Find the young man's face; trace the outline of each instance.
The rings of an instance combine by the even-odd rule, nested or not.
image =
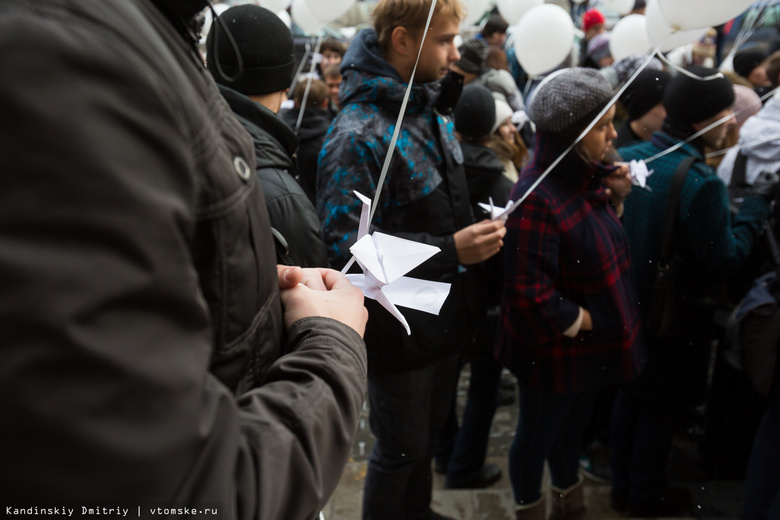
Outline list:
[[[728,108],[723,110],[714,116],[704,121],[692,125],[697,132],[719,120],[726,118],[730,115],[731,117],[721,124],[714,127],[703,134],[701,138],[704,143],[711,148],[716,149],[720,148],[730,127],[737,125],[732,108]]]
[[[499,32],[497,31],[492,34],[484,37],[484,40],[490,45],[498,47],[503,48],[507,38],[507,34],[504,32]]]
[[[343,77],[339,75],[335,77],[330,76],[325,78],[325,82],[327,86],[331,102],[337,105],[339,101],[338,97],[339,93],[339,87]]]
[[[425,83],[437,80],[443,77],[449,69],[451,64],[460,59],[460,55],[454,42],[454,38],[459,34],[459,20],[453,16],[438,14],[433,18],[420,55],[415,81],[421,83]]]

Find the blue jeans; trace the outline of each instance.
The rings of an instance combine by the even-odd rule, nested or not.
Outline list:
[[[368,389],[371,430],[376,439],[369,461],[364,490],[362,517],[366,520],[428,520],[432,515],[430,504],[432,489],[431,462],[440,431],[449,413],[452,396],[455,388],[458,356],[451,355],[431,365],[418,369],[385,375],[370,375]]]
[[[511,447],[509,457],[509,470],[516,504],[530,504],[540,499],[542,478],[545,460],[547,459],[554,487],[565,489],[577,484],[579,478],[578,473],[583,431],[589,419],[598,392],[594,391],[572,394],[556,394],[550,391],[529,388],[521,382],[519,396],[519,419],[514,441]]]
[[[755,520],[776,519],[780,518],[780,384],[776,381],[770,394],[769,403],[756,436],[749,464],[745,488],[741,519],[746,520]]]

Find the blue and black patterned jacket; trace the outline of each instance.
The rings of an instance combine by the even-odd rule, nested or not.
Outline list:
[[[466,289],[468,275],[461,274],[453,237],[454,233],[473,222],[460,147],[455,138],[452,121],[434,110],[440,89],[439,82],[413,85],[397,145],[370,229],[437,246],[442,251],[411,272],[410,276],[454,284],[439,316],[406,309],[401,309],[413,330],[409,338],[399,323],[371,300],[366,300],[371,316],[366,337],[372,371],[389,372],[422,366],[456,349],[458,343],[469,336],[467,328],[472,323]],[[350,257],[349,249],[355,242],[362,207],[353,190],[373,198],[407,86],[394,68],[382,58],[374,30],[368,29],[359,32],[342,61],[341,111],[331,126],[318,160],[317,206],[331,266],[343,266]]]

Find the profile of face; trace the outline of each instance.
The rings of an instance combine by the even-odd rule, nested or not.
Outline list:
[[[724,122],[714,127],[702,134],[701,139],[708,147],[715,149],[719,149],[722,145],[725,138],[730,128],[737,124],[732,108],[730,107],[721,111],[717,114],[706,120],[692,125],[697,132],[724,118],[729,118]]]
[[[328,89],[329,97],[333,104],[338,104],[339,100],[338,98],[339,92],[339,87],[341,83],[342,79],[341,75],[333,77],[326,77],[325,82]]]
[[[498,47],[503,48],[507,38],[507,34],[504,32],[499,32],[497,31],[490,35],[484,37],[485,42],[486,42],[490,45]]]
[[[753,69],[750,73],[747,78],[750,83],[754,86],[758,87],[762,87],[771,86],[771,83],[767,75],[766,71],[766,67],[764,64],[760,64]]]
[[[611,148],[612,140],[616,138],[617,134],[613,125],[613,121],[616,110],[614,104],[598,121],[583,138],[580,143],[590,159],[598,161],[603,160]]]
[[[415,79],[416,82],[425,83],[435,81],[445,76],[453,63],[461,58],[455,43],[455,37],[460,33],[460,24],[457,17],[440,13],[433,17],[421,51]]]

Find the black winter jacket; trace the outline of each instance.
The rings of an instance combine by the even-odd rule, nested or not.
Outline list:
[[[333,119],[332,113],[328,110],[313,108],[307,108],[304,113],[298,133],[297,172],[296,178],[314,205],[316,202],[316,178],[318,157],[323,145],[325,136]],[[293,108],[282,113],[284,119],[293,130],[297,124],[300,108]]]
[[[210,507],[225,519],[313,519],[338,483],[356,431],[365,385],[363,342],[352,329],[324,317],[299,320],[285,333],[268,218],[255,170],[251,138],[233,116],[194,49],[148,0],[4,0],[0,5],[0,139],[0,411],[0,502],[5,507],[55,506]]]
[[[288,255],[294,265],[305,267],[327,267],[327,257],[324,243],[320,235],[320,223],[314,206],[292,175],[295,170],[292,158],[298,144],[294,133],[285,121],[263,105],[228,87],[219,84],[219,90],[238,119],[251,135],[254,143],[257,174],[261,184],[272,227],[282,234],[287,245]],[[276,258],[279,263],[289,263],[279,253]]]

